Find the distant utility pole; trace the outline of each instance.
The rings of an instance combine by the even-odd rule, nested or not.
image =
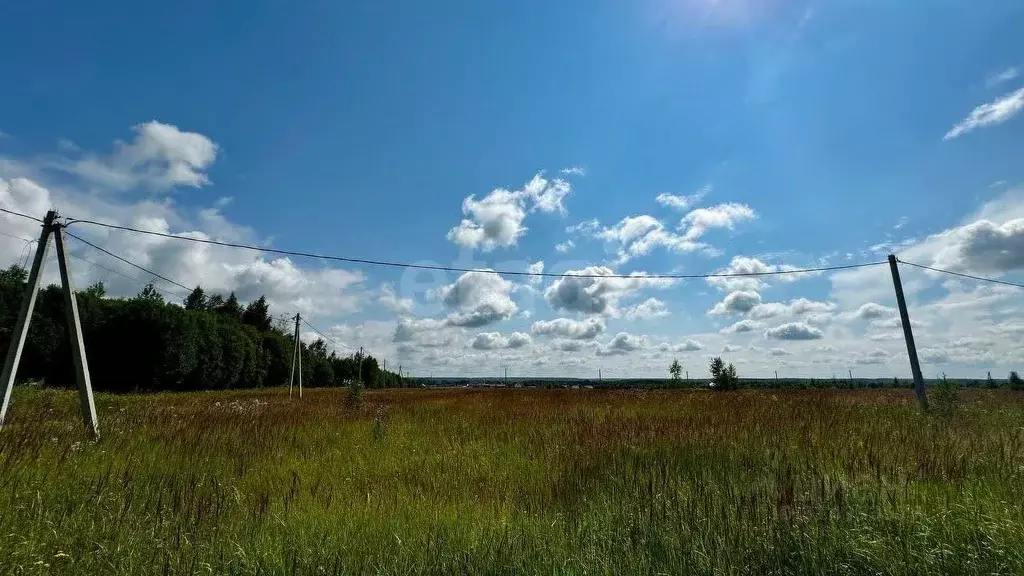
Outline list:
[[[852,386],[853,382],[852,369],[848,369],[849,379]]]
[[[599,384],[601,384],[603,382],[602,371],[599,367]]]
[[[778,374],[777,370],[774,371],[775,375],[775,380],[777,384],[778,381]]]
[[[361,346],[359,350],[358,361],[358,378],[361,385],[362,383],[362,376],[363,354],[363,349]]]
[[[298,388],[299,398],[302,398],[302,378],[301,355],[300,327],[301,315],[297,313],[295,317],[293,356],[291,375],[289,383],[289,394],[291,397],[296,373],[296,364],[298,367]]]
[[[58,214],[52,209],[45,216],[19,314],[11,339],[1,378],[4,392],[0,415],[0,428],[5,419],[36,300],[43,268],[48,250],[50,235],[54,237],[63,292],[67,324],[83,421],[94,437],[99,438],[98,420],[96,412],[76,296],[71,280],[64,240],[64,225],[57,222]]]
[[[928,403],[917,353],[902,285],[896,255],[889,254],[888,259],[893,280],[901,321],[906,342],[914,383],[916,397],[922,409],[928,409]]]

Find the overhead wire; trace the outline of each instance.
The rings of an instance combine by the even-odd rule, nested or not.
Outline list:
[[[148,283],[137,278],[105,266],[75,253],[69,252],[68,255],[91,266],[122,277],[144,286]],[[38,241],[35,239],[30,239],[0,231],[0,236],[3,236],[22,241],[26,243],[18,260],[27,260],[26,249]],[[155,289],[167,295],[171,293],[154,286]],[[23,269],[27,262],[22,264]],[[181,295],[173,294],[175,297]],[[79,238],[75,237],[76,241]]]
[[[305,319],[300,317],[301,322],[325,339],[331,342],[340,348],[343,348],[355,351],[357,349],[339,342],[326,334],[314,326]]]
[[[67,231],[68,236],[108,255],[165,281],[188,290],[190,290],[182,284],[154,272],[148,269],[99,246],[85,240]],[[141,284],[145,283],[143,281],[133,277],[103,266],[97,263],[75,254],[70,255],[92,265],[136,282]],[[303,318],[302,322],[308,327],[325,339],[333,343],[340,348],[344,348],[352,350],[356,350],[355,348],[341,343],[327,335]],[[158,290],[163,291],[153,286]]]
[[[34,239],[30,239],[0,231],[0,235],[13,239],[21,241],[25,243],[19,256],[17,262],[21,262],[21,267],[24,268],[27,266],[28,256],[28,248],[34,243],[38,241]]]
[[[180,283],[166,277],[135,263],[91,242],[88,241],[70,232],[66,232],[68,236],[114,258],[175,286],[179,287],[187,291],[191,291],[192,289]]]
[[[82,238],[66,230],[66,225],[65,230],[67,236],[115,259],[147,273],[168,283],[188,291],[192,290],[181,283],[166,277],[131,261],[109,250]],[[147,284],[141,280],[100,264],[77,254],[69,253],[70,256],[98,268],[141,284]],[[339,347],[355,351],[355,348],[342,343],[329,336],[305,319],[301,319],[304,324],[319,335]],[[26,246],[36,241],[13,235],[0,231],[1,235],[26,242]],[[40,222],[42,221],[27,215],[5,209],[0,206],[0,211],[23,217],[29,219]],[[168,293],[154,286],[154,288],[162,293]],[[181,239],[187,239],[184,237],[177,237]]]
[[[92,266],[118,276],[122,277],[142,286],[145,286],[150,283],[108,267],[91,260],[80,255],[69,252],[69,256]],[[166,296],[183,297],[182,294],[168,291],[155,286],[152,287]]]
[[[28,243],[36,242],[36,239],[30,239],[0,231],[0,235],[10,238],[22,241]]]
[[[1024,288],[1024,284],[984,277],[928,266],[907,261],[897,258],[897,261],[903,264],[935,272],[942,273],[974,280],[1010,286],[1020,288]]]
[[[0,211],[5,213],[17,216],[39,223],[43,223],[43,220],[37,218],[20,212],[15,211],[0,207]]]
[[[656,274],[605,274],[561,273],[497,270],[400,262],[328,255],[299,251],[281,249],[208,239],[190,237],[123,226],[88,220],[68,219],[67,224],[89,224],[124,231],[197,243],[268,253],[340,262],[396,268],[467,273],[471,272],[495,274],[501,276],[607,279],[611,278],[626,279],[695,279],[768,276],[815,273],[853,269],[888,264],[884,261],[795,269],[783,269],[755,272],[728,272],[693,274],[660,273]]]

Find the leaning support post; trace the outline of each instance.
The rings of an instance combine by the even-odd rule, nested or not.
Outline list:
[[[84,423],[96,439],[100,437],[90,375],[77,302],[70,272],[65,248],[63,227],[55,224],[53,232],[55,240],[58,264],[62,285],[68,329],[82,416]]]
[[[295,327],[293,331],[293,355],[289,383],[289,396],[292,395],[294,383],[296,365],[298,354],[298,335],[299,329],[298,325],[300,316],[296,315],[295,320]]]
[[[294,342],[291,375],[289,383],[289,395],[292,395],[293,388],[296,372],[296,365],[298,368],[298,394],[300,399],[302,396],[302,377],[301,354],[300,327],[301,315],[297,313],[295,317]]]
[[[0,382],[4,388],[3,402],[0,408],[0,428],[5,421],[18,368],[26,339],[30,321],[37,298],[40,279],[49,247],[49,238],[56,215],[56,211],[49,211],[45,217],[28,279],[19,314],[10,342]]]
[[[28,279],[19,314],[9,347],[0,381],[4,387],[3,402],[0,408],[0,428],[4,423],[36,301],[41,277],[49,247],[49,237],[54,235],[67,322],[83,421],[95,439],[99,439],[99,428],[77,302],[71,278],[63,235],[63,225],[57,222],[58,214],[51,209],[45,216],[32,267]]]
[[[898,262],[895,255],[889,255],[888,260],[893,279],[897,302],[909,357],[917,400],[921,408],[925,410],[929,407],[913,335],[898,267]]]

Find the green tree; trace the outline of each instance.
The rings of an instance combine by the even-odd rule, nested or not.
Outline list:
[[[712,384],[715,390],[722,391],[735,390],[738,386],[738,378],[735,367],[730,362],[727,366],[720,357],[714,357],[710,363],[709,368],[712,378]]]
[[[1024,383],[1016,371],[1011,371],[1008,378],[1008,382],[1010,389],[1015,390],[1024,390]]]
[[[224,298],[219,294],[214,294],[214,295],[207,297],[205,309],[212,311],[216,311],[221,308],[224,304]]]
[[[0,271],[0,350],[6,350],[15,324],[19,314],[28,274],[25,269],[15,264],[5,270]]]
[[[206,310],[208,304],[206,295],[204,291],[201,287],[197,286],[184,301],[184,306],[186,310]]]
[[[168,304],[152,284],[128,299],[108,298],[102,285],[97,284],[76,294],[94,388],[99,391],[207,390],[285,384],[290,370],[293,345],[287,329],[265,322],[272,316],[264,298],[241,310],[236,298],[206,297],[198,287],[182,306]],[[44,381],[49,386],[74,386],[74,378],[62,290],[50,284],[39,291],[31,329],[28,333],[18,374],[20,381]],[[308,386],[330,386],[358,379],[360,361],[355,357],[340,357],[329,353],[324,341],[303,347],[303,377]],[[7,349],[25,290],[27,271],[17,265],[0,271],[0,349]],[[400,381],[392,372],[383,377],[376,359],[365,355],[361,360],[364,381],[373,384],[387,380]]]
[[[243,310],[234,292],[231,292],[228,298],[221,304],[214,309],[217,313],[232,319],[240,321],[242,316]]]
[[[670,366],[669,371],[671,378],[674,383],[678,384],[681,380],[682,368],[677,359],[674,359]]]
[[[106,296],[106,292],[105,285],[101,282],[96,282],[84,290],[84,293],[90,296],[97,298],[103,298]]]
[[[148,283],[136,297],[137,299],[163,303],[164,299],[163,295],[156,289],[153,283]]]
[[[258,330],[262,331],[266,331],[270,329],[272,321],[269,312],[269,306],[265,297],[261,295],[259,299],[249,303],[246,307],[241,316],[241,321],[245,324],[253,326]]]

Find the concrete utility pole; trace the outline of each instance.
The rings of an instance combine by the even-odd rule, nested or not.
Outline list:
[[[77,303],[69,269],[63,235],[63,225],[57,222],[58,214],[52,210],[46,214],[19,314],[9,347],[0,381],[4,387],[3,403],[0,407],[0,428],[4,423],[28,331],[38,292],[39,284],[49,247],[49,237],[53,236],[56,244],[58,264],[61,278],[68,328],[83,421],[94,437],[99,438],[98,423]]]
[[[362,384],[362,375],[363,353],[363,349],[364,348],[360,347],[358,355],[358,379],[361,386]]]
[[[296,365],[298,368],[298,388],[299,398],[302,398],[302,378],[301,355],[300,327],[301,315],[297,313],[295,317],[294,340],[293,358],[290,381],[289,382],[289,395],[292,395],[293,386],[296,372]]]
[[[917,353],[901,281],[896,257],[890,253],[888,260],[893,280],[900,316],[909,356],[914,383],[916,397],[922,409],[928,409],[928,403]]]

